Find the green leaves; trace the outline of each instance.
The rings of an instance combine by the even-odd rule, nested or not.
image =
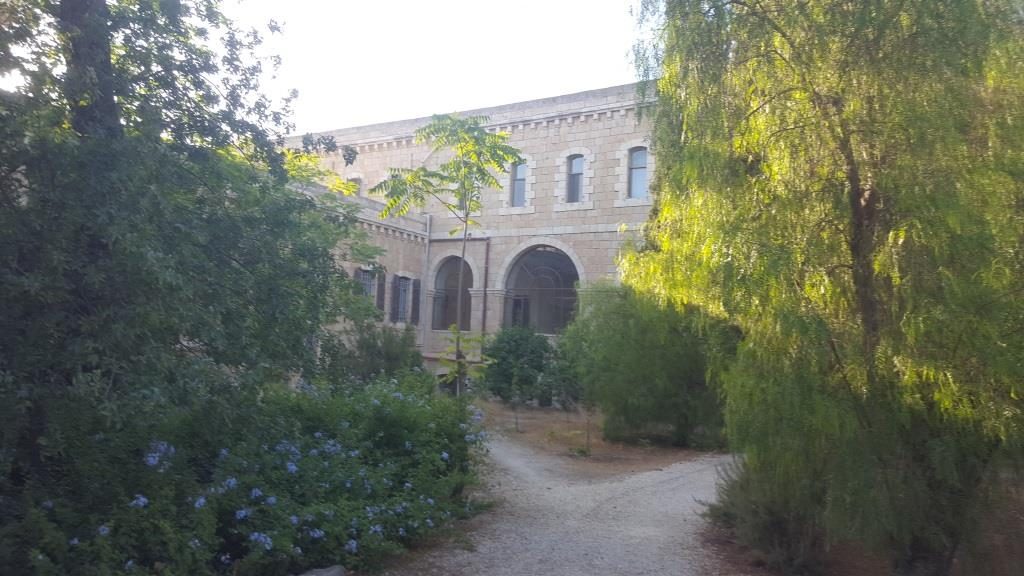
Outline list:
[[[822,536],[888,543],[897,557],[913,546],[919,558],[943,556],[969,533],[965,521],[985,462],[1021,445],[1022,404],[1012,394],[1024,375],[1023,297],[1024,175],[1018,168],[1024,149],[1021,127],[1009,128],[1007,111],[1024,107],[1024,59],[1008,57],[1024,50],[1024,28],[1013,2],[956,0],[893,2],[752,2],[650,1],[664,13],[656,141],[659,160],[657,216],[648,227],[646,251],[624,257],[625,280],[636,288],[679,304],[697,304],[740,324],[747,340],[725,382],[730,440],[748,453],[745,485],[757,486],[758,505],[806,523],[792,531],[807,540],[787,543],[802,554]],[[930,460],[921,443],[959,447]]]

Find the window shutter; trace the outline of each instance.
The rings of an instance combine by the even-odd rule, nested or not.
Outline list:
[[[386,285],[385,280],[386,274],[383,270],[377,271],[376,303],[377,308],[382,311],[385,309],[385,287]]]
[[[410,316],[410,323],[414,325],[418,325],[419,319],[420,303],[421,293],[420,280],[415,278],[412,282],[412,300]]]
[[[392,277],[392,295],[390,313],[390,320],[392,323],[397,322],[399,313],[399,304],[401,293],[399,286],[400,277],[396,275]]]

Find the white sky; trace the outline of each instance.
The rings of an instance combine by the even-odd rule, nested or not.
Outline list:
[[[639,33],[631,10],[638,0],[334,0],[226,0],[225,12],[246,25],[261,26],[272,18],[283,25],[283,34],[267,37],[266,53],[280,55],[283,60],[277,79],[264,85],[269,94],[284,94],[289,87],[299,90],[294,119],[299,134],[490,106],[628,83],[636,80],[630,50]]]

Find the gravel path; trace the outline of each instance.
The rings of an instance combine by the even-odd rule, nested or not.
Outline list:
[[[508,439],[494,438],[490,444],[490,458],[494,465],[489,475],[490,492],[498,501],[496,508],[469,522],[469,545],[452,542],[413,554],[400,565],[383,573],[390,576],[430,575],[441,576],[521,576],[532,575],[587,576],[622,575],[741,576],[731,569],[719,568],[721,564],[703,545],[699,533],[705,522],[699,515],[703,502],[715,498],[716,467],[728,461],[728,456],[708,455],[673,464],[662,469],[592,480],[573,471],[571,461],[544,454]]]

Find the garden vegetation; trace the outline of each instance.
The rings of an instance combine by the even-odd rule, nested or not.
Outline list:
[[[377,313],[338,263],[344,259],[367,263],[374,252],[361,242],[352,212],[327,192],[315,198],[295,190],[322,177],[315,157],[276,146],[287,129],[287,103],[275,105],[258,92],[260,74],[276,61],[256,58],[262,33],[238,29],[220,13],[216,0],[27,0],[0,4],[0,75],[15,74],[23,80],[17,90],[0,93],[0,574],[287,574],[329,564],[362,566],[442,524],[464,508],[458,496],[470,476],[470,452],[478,441],[471,410],[461,401],[437,396],[403,335],[367,329]],[[348,340],[323,327],[340,323],[362,337]],[[332,141],[307,139],[307,149],[337,149]],[[327,181],[334,191],[346,191],[344,183]]]
[[[722,378],[729,445],[743,454],[742,465],[726,485],[718,510],[744,541],[767,552],[768,559],[792,569],[817,571],[830,544],[849,541],[882,554],[899,574],[948,575],[975,535],[990,486],[1019,476],[1012,464],[1021,462],[1024,353],[1024,17],[1020,3],[1010,0],[810,1],[649,0],[644,9],[658,35],[639,52],[659,78],[656,129],[658,199],[643,249],[623,260],[625,281],[636,290],[678,307],[696,306],[738,325],[744,334],[735,362]]]

